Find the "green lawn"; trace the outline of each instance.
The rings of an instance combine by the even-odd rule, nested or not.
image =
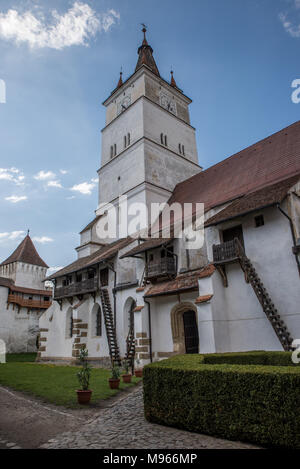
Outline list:
[[[77,396],[75,391],[79,388],[78,382],[76,374],[80,367],[68,366],[60,366],[48,364],[42,364],[18,362],[9,362],[5,364],[0,364],[0,384],[36,396],[54,404],[69,407],[82,407],[77,404]],[[91,374],[90,389],[93,391],[91,403],[94,404],[101,399],[106,399],[120,392],[109,388],[108,379],[110,376],[110,371],[105,369],[93,368]],[[124,384],[121,379],[120,387],[120,391],[139,383],[140,379],[133,377],[132,384]]]

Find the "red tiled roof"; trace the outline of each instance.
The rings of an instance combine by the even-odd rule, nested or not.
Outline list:
[[[205,211],[217,206],[235,199],[253,191],[287,178],[300,172],[300,120],[269,137],[264,139],[232,156],[178,184],[168,202],[170,204],[174,202],[185,203],[189,202],[194,203],[205,203]]]
[[[40,266],[48,268],[48,265],[42,260],[37,251],[29,235],[27,235],[12,254],[3,262],[0,265],[4,265],[19,261],[37,266]]]
[[[236,200],[218,213],[210,218],[205,223],[205,227],[211,226],[226,220],[266,207],[274,205],[277,203],[281,203],[286,196],[289,189],[300,180],[300,171],[298,175],[268,186],[262,189],[250,193]]]
[[[215,271],[215,267],[211,264],[210,264],[201,269],[180,274],[173,280],[161,282],[149,288],[144,296],[145,298],[157,296],[168,295],[175,294],[187,291],[197,290],[198,286],[198,279],[208,277],[212,275]]]
[[[66,275],[92,266],[103,261],[107,260],[116,255],[118,251],[137,240],[130,237],[118,240],[103,247],[98,250],[92,254],[78,259],[72,263],[48,277],[46,280],[49,280]]]
[[[210,301],[213,296],[211,293],[210,295],[206,295],[200,296],[196,298],[195,303],[198,304],[204,303]]]
[[[11,279],[6,278],[2,277],[0,277],[0,286],[4,287],[8,287],[8,288],[12,286],[13,284],[14,286],[14,281]]]
[[[154,239],[149,239],[143,242],[126,253],[120,257],[121,259],[126,257],[130,257],[135,255],[146,251],[152,249],[159,247],[165,244],[166,244],[172,240],[171,238],[152,238]]]

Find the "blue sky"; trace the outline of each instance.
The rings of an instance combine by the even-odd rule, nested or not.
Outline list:
[[[80,2],[60,0],[0,0],[0,79],[6,82],[6,103],[0,106],[0,260],[10,255],[29,227],[39,253],[51,267],[63,266],[75,259],[74,247],[80,243],[78,233],[93,217],[97,202],[96,172],[100,165],[101,129],[104,125],[105,112],[101,104],[117,84],[119,72],[122,65],[125,78],[133,72],[137,58],[137,49],[142,39],[140,23],[145,22],[148,27],[147,36],[162,76],[168,79],[171,65],[178,85],[192,99],[191,120],[197,131],[199,163],[205,168],[299,119],[300,105],[291,101],[291,82],[300,77],[299,60],[300,30],[300,0],[151,0],[84,0]]]

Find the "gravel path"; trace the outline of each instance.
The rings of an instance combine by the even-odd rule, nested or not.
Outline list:
[[[253,445],[219,439],[205,435],[188,432],[147,422],[144,417],[143,410],[142,387],[138,386],[134,391],[124,398],[115,403],[109,408],[103,409],[100,416],[96,417],[93,421],[80,427],[77,432],[69,431],[64,433],[55,438],[51,439],[48,443],[41,445],[42,448],[72,448],[76,449],[83,448],[106,449],[203,449],[207,448],[220,449],[244,449],[255,448]]]

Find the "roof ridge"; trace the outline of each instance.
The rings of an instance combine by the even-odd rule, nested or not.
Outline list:
[[[295,126],[300,125],[300,120],[299,120],[295,122],[282,129],[277,131],[258,141],[246,147],[227,157],[211,166],[210,166],[202,171],[181,182],[176,185],[174,190],[179,186],[195,178],[202,176],[208,172],[209,170],[213,170],[215,168],[224,164],[229,160],[235,158],[239,155],[242,154],[246,157],[245,151],[248,150],[260,144],[262,144],[266,141],[272,137],[276,137],[275,136],[286,131],[290,128]]]

